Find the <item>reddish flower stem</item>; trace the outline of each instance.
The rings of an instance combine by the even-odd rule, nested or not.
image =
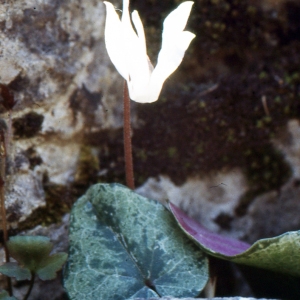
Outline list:
[[[131,130],[130,109],[130,101],[127,83],[125,80],[124,87],[124,95],[123,93],[124,101],[124,124],[123,128],[124,140],[124,149],[125,165],[126,179],[126,183],[129,188],[133,190],[135,188],[134,181],[133,165],[132,154]]]
[[[5,253],[5,258],[6,262],[9,262],[10,260],[9,254],[6,243],[7,243],[8,239],[7,225],[6,218],[5,195],[5,175],[7,152],[7,140],[4,131],[0,131],[0,197],[1,213],[2,223],[3,237],[3,241]],[[12,289],[11,278],[7,276],[7,285],[8,291],[10,296],[12,296]]]

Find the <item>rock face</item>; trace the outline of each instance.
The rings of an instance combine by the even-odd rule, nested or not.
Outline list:
[[[153,199],[156,199],[164,203],[167,199],[168,200],[180,206],[186,211],[190,212],[190,215],[204,223],[210,230],[217,231],[221,226],[217,223],[228,222],[233,218],[233,213],[235,208],[238,204],[240,198],[247,189],[247,183],[241,171],[237,169],[224,173],[220,172],[214,176],[210,176],[203,178],[189,178],[182,186],[176,186],[168,177],[162,176],[156,180],[152,178],[148,180],[144,185],[137,189],[138,193]]]
[[[80,5],[75,1],[62,2],[56,1],[27,1],[1,4],[0,22],[1,26],[0,38],[1,42],[0,83],[7,85],[17,102],[12,113],[13,140],[10,156],[10,177],[8,181],[7,206],[13,224],[23,221],[38,207],[46,206],[45,184],[49,183],[61,186],[66,186],[73,182],[83,146],[85,133],[95,132],[101,128],[109,128],[120,127],[120,110],[117,96],[109,91],[113,86],[117,90],[121,82],[114,83],[117,74],[111,71],[111,66],[107,56],[103,41],[104,9],[102,2],[86,1]],[[2,118],[7,119],[7,112],[2,108]],[[97,155],[97,148],[94,153],[90,153],[91,157]]]
[[[244,0],[239,1],[219,0],[195,0],[188,29],[197,35],[181,66],[165,85],[159,101],[148,105],[132,103],[133,143],[136,184],[140,193],[162,201],[173,201],[212,230],[251,242],[263,237],[276,235],[286,231],[299,229],[300,127],[299,88],[300,84],[299,59],[300,42],[299,3],[295,0],[268,1]],[[0,84],[7,86],[17,102],[12,111],[12,139],[7,162],[6,203],[10,228],[16,233],[41,225],[50,226],[44,233],[51,236],[53,223],[60,222],[77,198],[92,184],[98,182],[124,182],[124,165],[122,145],[122,79],[110,62],[105,49],[103,33],[104,29],[105,9],[101,1],[16,0],[0,3]],[[161,23],[164,16],[176,6],[178,1],[136,0],[132,1],[132,9],[138,9],[145,26],[151,61],[155,62],[160,45]],[[9,124],[8,110],[0,106],[1,117]],[[115,5],[121,9],[121,1],[115,1]],[[33,299],[40,299],[38,292]]]

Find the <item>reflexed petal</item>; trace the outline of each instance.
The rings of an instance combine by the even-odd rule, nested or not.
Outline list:
[[[123,23],[130,22],[129,7],[129,0],[123,0],[123,5],[122,20]]]
[[[157,67],[163,71],[167,77],[177,69],[182,60],[186,50],[192,40],[196,36],[192,33],[187,31],[183,31],[186,25],[193,3],[192,1],[187,1],[178,6],[178,8],[176,9],[167,16],[164,22],[164,27],[162,37],[162,47],[158,59]]]
[[[132,12],[132,20],[136,29],[137,33],[136,39],[132,43],[132,49],[130,54],[131,60],[129,71],[129,75],[130,77],[128,81],[129,94],[131,99],[137,102],[144,102],[144,98],[148,97],[147,92],[153,67],[147,55],[146,48],[146,41],[145,37],[144,28],[141,20],[137,11]]]
[[[177,34],[176,38],[168,38],[168,40],[164,39],[161,51],[159,53],[157,65],[155,68],[157,72],[162,72],[164,77],[170,76],[178,67],[182,61],[186,50],[192,40],[195,36],[193,33],[186,31]]]
[[[182,3],[173,11],[165,18],[163,26],[164,26],[163,35],[166,32],[170,33],[171,32],[177,33],[184,30],[191,11],[192,5],[195,3],[192,1],[187,1]]]
[[[141,20],[139,15],[137,11],[135,9],[132,14],[132,20],[136,29],[140,44],[141,48],[142,48],[144,53],[146,53],[147,52],[146,47],[146,41],[145,37],[144,28]]]
[[[164,82],[178,67],[182,60],[186,50],[192,40],[195,36],[194,34],[188,31],[182,31],[186,25],[193,3],[191,0],[183,3],[176,9],[167,16],[164,22],[163,38],[161,51],[159,53],[157,65],[153,71],[149,88],[149,97],[147,102],[154,102],[158,98]]]
[[[105,6],[106,4],[107,15],[106,13],[105,36],[105,41],[108,54],[112,62],[116,68],[119,73],[126,79],[128,78],[128,69],[126,61],[126,53],[122,51],[123,43],[122,31],[122,27],[121,22],[118,15],[115,10],[113,5],[110,2],[104,1]]]

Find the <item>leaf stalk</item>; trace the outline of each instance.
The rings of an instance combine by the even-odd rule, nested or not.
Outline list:
[[[28,290],[26,294],[23,299],[23,300],[27,300],[29,296],[30,295],[34,284],[35,278],[35,274],[34,272],[30,273],[32,274],[30,282],[30,285]]]

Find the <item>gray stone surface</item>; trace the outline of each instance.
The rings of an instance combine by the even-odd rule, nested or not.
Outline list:
[[[122,82],[112,67],[106,53],[103,41],[104,11],[104,4],[100,1],[85,1],[79,4],[75,1],[60,2],[56,1],[33,1],[11,1],[0,4],[0,20],[1,24],[0,39],[1,54],[0,63],[0,83],[8,84],[18,102],[12,111],[13,124],[16,119],[24,118],[30,112],[42,117],[42,123],[35,134],[27,136],[16,130],[12,145],[11,155],[12,173],[8,181],[8,195],[6,200],[8,211],[14,211],[13,225],[25,220],[35,208],[45,205],[42,180],[44,173],[48,176],[50,182],[64,185],[74,180],[82,139],[85,133],[101,128],[121,127],[121,107],[117,96],[121,94]],[[30,166],[25,154],[28,149],[33,149],[43,162],[37,166]],[[16,159],[23,156],[23,161],[20,166]],[[7,119],[7,113],[2,109],[2,118]],[[21,128],[26,126],[21,124]]]
[[[192,177],[187,180],[183,185],[179,186],[172,182],[170,178],[163,176],[157,179],[153,178],[148,179],[145,184],[135,190],[144,196],[158,200],[164,203],[168,200],[179,206],[193,217],[202,222],[210,229],[216,231],[220,230],[220,226],[214,221],[220,214],[226,214],[233,217],[234,215],[234,208],[238,205],[240,197],[248,188],[244,175],[239,169],[235,169],[228,172],[221,172],[215,175],[202,178]],[[238,236],[237,230],[234,234]]]

